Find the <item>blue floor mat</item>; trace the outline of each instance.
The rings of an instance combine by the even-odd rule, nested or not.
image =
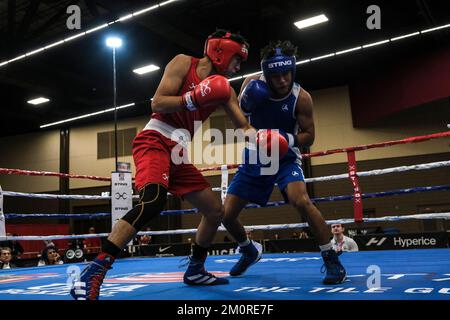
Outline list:
[[[207,287],[199,286],[194,287],[183,285],[182,278],[185,268],[179,269],[181,257],[149,258],[133,258],[118,260],[108,274],[102,287],[101,299],[108,300],[295,300],[450,300],[450,249],[428,249],[424,250],[372,251],[344,253],[340,258],[347,271],[348,279],[342,284],[334,286],[324,286],[321,281],[323,276],[320,271],[322,264],[320,253],[267,254],[244,275],[239,277],[229,277],[228,272],[239,257],[238,255],[216,256],[209,256],[206,266],[209,271],[219,276],[227,276],[231,283],[227,285]],[[0,300],[69,300],[67,274],[78,268],[83,269],[86,264],[70,264],[57,266],[4,270],[0,271]]]

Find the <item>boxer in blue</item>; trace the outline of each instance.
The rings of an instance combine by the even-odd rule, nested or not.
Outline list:
[[[296,62],[296,54],[297,48],[288,41],[280,41],[268,44],[261,52],[261,67],[264,74],[247,77],[243,83],[239,97],[240,105],[252,126],[259,130],[264,129],[277,129],[281,140],[287,141],[289,149],[285,155],[280,154],[278,171],[274,174],[268,175],[262,174],[262,164],[252,164],[244,159],[244,163],[240,166],[229,187],[224,206],[225,213],[223,223],[233,238],[239,243],[241,258],[233,267],[230,272],[231,277],[243,274],[247,268],[261,259],[261,249],[258,244],[248,239],[244,228],[238,218],[241,211],[248,202],[256,203],[262,205],[266,204],[276,182],[286,202],[292,205],[308,223],[319,245],[324,262],[326,274],[323,280],[323,284],[340,284],[346,279],[346,272],[330,242],[332,235],[320,212],[312,203],[307,193],[301,162],[300,146],[309,146],[313,144],[315,136],[313,116],[313,103],[310,94],[295,82]]]

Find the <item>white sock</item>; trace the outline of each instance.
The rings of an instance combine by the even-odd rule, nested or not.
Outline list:
[[[241,247],[242,247],[246,246],[250,244],[250,240],[247,238],[244,242],[240,243],[237,244]]]
[[[320,250],[323,251],[331,250],[333,247],[331,242],[330,242],[327,244],[319,246]]]

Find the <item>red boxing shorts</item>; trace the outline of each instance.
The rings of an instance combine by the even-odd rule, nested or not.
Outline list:
[[[135,185],[138,190],[142,189],[146,185],[150,183],[157,183],[165,186],[171,194],[181,197],[189,193],[210,188],[210,185],[196,167],[190,163],[174,164],[171,160],[171,154],[172,150],[177,144],[177,142],[170,140],[157,131],[153,130],[144,130],[137,135],[133,142],[133,156],[136,168]]]

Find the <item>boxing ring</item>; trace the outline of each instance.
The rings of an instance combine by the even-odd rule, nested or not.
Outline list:
[[[336,286],[325,286],[321,284],[322,275],[319,271],[323,262],[319,253],[273,254],[265,254],[260,262],[251,267],[244,276],[237,277],[229,277],[230,284],[222,286],[186,286],[182,281],[184,270],[178,268],[180,257],[149,258],[132,258],[118,260],[108,273],[101,290],[100,299],[105,300],[337,300],[450,300],[450,251],[446,249],[428,249],[424,250],[379,251],[362,251],[342,254],[340,258],[347,270],[348,278],[344,283]],[[34,268],[28,268],[4,271],[0,275],[0,300],[70,300],[67,278],[67,265]],[[219,276],[227,276],[229,270],[238,259],[237,255],[211,256],[207,259],[206,268],[211,272]],[[367,281],[371,274],[366,271],[372,265],[378,265],[381,270],[381,287],[367,287]],[[83,269],[83,264],[70,264],[71,268],[78,267]]]
[[[99,298],[104,300],[296,300],[450,300],[450,249],[415,249],[349,252],[343,253],[340,258],[347,271],[347,281],[337,286],[324,286],[321,281],[323,276],[321,272],[322,260],[319,252],[301,253],[263,254],[263,258],[241,277],[229,277],[228,272],[240,257],[235,254],[207,257],[206,269],[218,276],[228,276],[231,284],[222,286],[203,286],[193,287],[184,285],[182,279],[185,268],[179,269],[181,257],[126,258],[117,260],[107,275]],[[444,161],[357,172],[354,152],[400,144],[421,142],[433,139],[450,137],[450,131],[435,134],[361,146],[311,153],[303,157],[323,156],[336,153],[348,153],[348,173],[307,179],[307,183],[349,179],[353,186],[354,194],[350,195],[332,196],[312,199],[314,203],[352,200],[354,204],[354,217],[331,220],[323,213],[328,224],[339,223],[346,224],[358,222],[363,223],[376,222],[388,224],[393,221],[436,219],[450,219],[450,212],[419,214],[405,213],[401,215],[388,214],[375,218],[363,218],[361,208],[362,199],[426,192],[450,191],[450,184],[434,186],[424,186],[370,193],[361,193],[357,177],[376,176],[410,171],[427,170],[450,167],[450,161]],[[4,270],[0,271],[0,300],[69,300],[69,275],[78,272],[84,268],[85,263],[71,263],[63,265]],[[40,198],[49,200],[60,199],[80,200],[93,199],[111,200],[111,196],[36,194],[31,194],[9,191],[2,191],[3,196]],[[0,174],[18,174],[78,178],[109,181],[109,178],[0,168]],[[7,237],[7,240],[48,240],[105,237],[109,234],[95,234]],[[5,213],[6,222],[23,217],[86,218],[86,214],[33,214]],[[307,223],[281,224],[246,226],[247,230],[274,230],[306,227]],[[222,187],[212,189],[225,195],[228,182],[228,170],[237,167],[237,164],[212,168],[201,171],[222,170]],[[197,229],[180,229],[139,232],[138,235],[193,234]],[[163,211],[163,215],[196,213],[197,209]],[[282,201],[268,203],[269,208],[286,204]],[[88,217],[106,217],[109,213],[96,213]],[[249,204],[246,208],[260,208],[254,204]],[[221,226],[218,231],[226,231]]]

